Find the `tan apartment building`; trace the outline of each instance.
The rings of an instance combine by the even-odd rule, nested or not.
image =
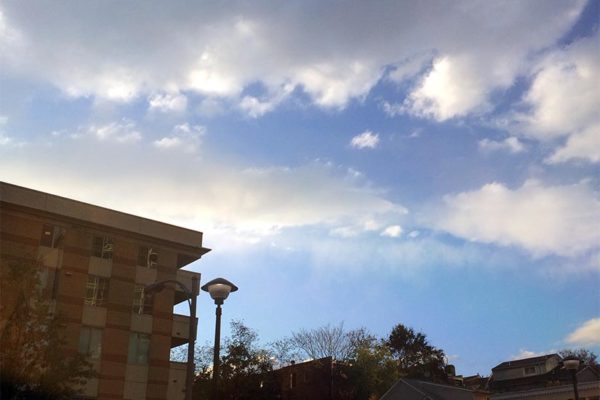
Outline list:
[[[191,289],[192,278],[200,279],[200,274],[180,269],[210,251],[202,246],[203,233],[9,184],[0,182],[0,251],[3,256],[33,257],[41,270],[41,280],[54,306],[66,319],[65,335],[67,351],[84,353],[94,366],[98,377],[88,381],[82,389],[82,398],[101,399],[184,399],[186,364],[169,361],[171,348],[187,343],[190,317],[174,314],[173,309],[176,304],[186,301],[185,293],[171,286],[155,295],[152,302],[144,299],[143,286],[157,281],[176,279]],[[7,305],[0,303],[0,316]]]

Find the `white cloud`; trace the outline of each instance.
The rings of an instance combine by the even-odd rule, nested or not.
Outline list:
[[[250,116],[256,118],[261,116],[271,111],[275,108],[277,104],[269,101],[262,101],[255,97],[249,96],[245,96],[240,103],[240,108]]]
[[[536,357],[542,356],[547,354],[551,354],[556,352],[555,350],[551,350],[544,352],[545,351],[539,352],[537,352],[525,349],[520,349],[519,353],[510,357],[511,360],[517,360]]]
[[[119,122],[114,122],[99,126],[93,125],[88,128],[88,132],[101,141],[113,141],[119,143],[131,143],[141,141],[142,135],[136,128],[136,123],[128,119],[124,119]]]
[[[266,99],[262,99],[252,96],[244,96],[240,103],[240,108],[252,118],[257,118],[275,109],[280,103],[286,99],[289,94],[294,90],[294,86],[290,84],[287,84],[272,91]]]
[[[532,109],[532,113],[522,114],[517,116],[519,123],[518,127],[526,134],[543,140],[572,134],[600,123],[600,116],[598,112],[600,105],[600,92],[597,85],[600,80],[600,53],[597,48],[597,44],[600,37],[598,33],[593,37],[582,39],[567,48],[551,52],[538,64],[532,84],[524,99],[525,103]]]
[[[431,54],[424,54],[411,57],[395,65],[393,70],[389,73],[388,78],[394,82],[401,83],[406,80],[416,76],[423,69],[427,62],[430,62],[433,57]]]
[[[435,60],[431,70],[415,88],[409,96],[405,104],[405,111],[420,116],[442,121],[455,117],[460,117],[472,112],[476,109],[487,107],[487,97],[491,88],[484,75],[474,69],[474,62],[466,57],[443,56]],[[507,78],[507,83],[511,83]]]
[[[284,229],[315,226],[323,227],[326,231],[345,226],[355,226],[365,232],[368,221],[395,218],[407,212],[402,206],[386,199],[383,192],[373,187],[366,179],[348,173],[345,169],[317,162],[295,167],[247,168],[240,167],[230,158],[225,160],[208,153],[201,158],[179,152],[164,152],[153,146],[110,146],[110,163],[103,148],[110,142],[90,143],[90,137],[84,137],[79,140],[65,141],[54,152],[49,152],[44,144],[26,146],[15,151],[5,151],[0,158],[0,179],[26,186],[90,202],[111,208],[217,234],[221,232],[224,237],[258,238],[277,233]],[[49,166],[60,163],[62,169],[58,177]]]
[[[545,161],[548,163],[553,164],[562,163],[573,160],[583,160],[595,163],[600,162],[600,122],[568,137],[566,144],[558,149],[549,157]]]
[[[512,113],[500,124],[514,133],[554,144],[560,143],[558,148],[544,161],[551,164],[565,163],[571,161],[585,161],[595,163],[600,162],[600,115],[600,91],[597,84],[600,80],[600,53],[597,49],[597,44],[600,39],[600,33],[591,37],[580,39],[567,47],[547,52],[533,67],[531,86],[524,96],[522,106],[527,110]]]
[[[314,65],[300,67],[292,77],[292,81],[295,82],[305,90],[314,100],[316,104],[325,107],[331,107],[344,108],[350,99],[364,97],[377,82],[381,76],[382,72],[382,67],[375,65],[373,62],[364,60],[350,59],[347,64],[331,63],[327,62]]]
[[[389,115],[387,116],[393,117],[401,114],[405,111],[405,107],[401,104],[397,103],[392,103],[385,101],[381,102],[381,107],[385,114]]]
[[[388,226],[386,229],[381,232],[381,236],[384,236],[392,238],[396,238],[400,236],[402,234],[403,230],[401,226],[399,225],[391,225],[393,226]]]
[[[585,322],[573,332],[566,337],[566,342],[570,344],[584,346],[595,346],[600,345],[600,318],[594,318]]]
[[[190,126],[188,122],[174,127],[171,135],[163,137],[154,141],[153,145],[158,148],[163,149],[180,149],[187,153],[193,153],[197,151],[201,143],[201,138],[206,132],[206,128],[202,126],[196,125]]]
[[[515,137],[509,137],[501,141],[496,141],[485,138],[478,142],[480,150],[486,152],[501,151],[501,150],[510,152],[511,153],[519,153],[524,151],[525,147],[519,139]]]
[[[151,111],[172,112],[180,112],[184,111],[187,107],[187,97],[182,94],[155,94],[148,99],[149,104],[149,108]]]
[[[460,1],[449,4],[434,0],[426,3],[396,2],[374,5],[358,2],[346,3],[342,14],[338,3],[311,2],[300,7],[273,7],[267,4],[250,6],[244,2],[234,2],[225,7],[217,3],[150,4],[142,9],[134,7],[115,8],[109,3],[85,3],[76,8],[66,3],[36,2],[35,11],[19,2],[3,3],[0,21],[0,43],[5,63],[3,71],[49,82],[72,96],[91,96],[119,101],[127,101],[157,93],[193,92],[209,97],[232,98],[239,104],[247,87],[258,82],[270,89],[288,85],[307,94],[311,102],[321,107],[342,108],[354,99],[362,100],[392,66],[390,80],[403,81],[419,74],[422,66],[435,56],[435,66],[414,89],[407,109],[417,114],[443,119],[467,114],[486,102],[491,90],[511,84],[530,54],[553,44],[569,28],[585,2],[536,1],[490,4]],[[259,115],[272,100],[256,98],[258,103],[246,99],[246,106]]]
[[[337,227],[329,231],[330,235],[339,237],[344,238],[349,238],[358,236],[360,232],[355,228],[357,227],[349,226],[343,226],[341,227]]]
[[[13,140],[13,139],[9,137],[2,133],[0,133],[0,146],[6,146],[12,144]]]
[[[486,184],[478,190],[445,196],[443,204],[440,208],[430,211],[428,218],[430,224],[439,229],[472,241],[497,244],[505,246],[515,245],[525,249],[537,257],[552,254],[567,256],[579,256],[598,248],[600,243],[600,233],[598,229],[600,222],[600,204],[599,193],[593,190],[589,183],[583,182],[575,185],[555,186],[545,186],[535,181],[528,181],[522,187],[512,190],[499,183]]]
[[[358,135],[353,137],[350,143],[352,147],[359,149],[363,149],[368,148],[372,149],[376,148],[379,142],[379,135],[368,130]]]
[[[217,99],[213,98],[204,98],[198,106],[198,111],[200,115],[206,118],[211,118],[217,116],[222,115],[226,110],[223,103]]]

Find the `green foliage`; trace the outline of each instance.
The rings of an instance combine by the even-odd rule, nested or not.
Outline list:
[[[65,350],[65,342],[63,338],[64,324],[61,317],[52,311],[51,303],[45,298],[39,283],[39,269],[33,261],[23,260],[16,262],[9,262],[1,260],[0,278],[3,305],[0,329],[0,365],[1,399],[62,399],[71,398],[75,393],[74,388],[93,376],[91,365],[80,355],[67,356]]]
[[[274,376],[270,373],[273,367],[270,353],[258,346],[258,336],[256,332],[246,326],[240,321],[231,321],[231,337],[225,339],[221,354],[219,389],[219,399],[246,400],[276,398],[277,386]],[[199,362],[199,372],[195,382],[194,397],[198,399],[209,399],[212,388],[211,364],[208,360],[208,354],[212,355],[212,348],[205,346],[200,349],[201,355]]]
[[[354,360],[350,361],[344,370],[353,389],[353,392],[341,397],[345,399],[361,400],[378,399],[386,392],[399,377],[396,361],[393,357],[391,351],[385,344],[373,339],[361,343],[357,348]]]
[[[394,327],[387,340],[386,344],[389,348],[397,363],[398,370],[403,377],[426,379],[437,381],[446,379],[445,368],[445,356],[443,351],[430,345],[425,334],[418,332],[401,324],[399,324]]]

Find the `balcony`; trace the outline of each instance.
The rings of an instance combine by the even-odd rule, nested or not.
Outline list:
[[[192,284],[192,277],[196,276],[200,282],[201,274],[195,272],[178,269],[177,271],[176,280],[184,284],[191,292]],[[184,291],[180,287],[176,287],[174,302],[174,306],[175,305],[187,300],[187,297]]]
[[[186,380],[186,363],[180,362],[175,362],[171,361],[170,364],[169,375],[169,379],[167,393],[167,398],[171,400],[183,400],[185,396],[184,392]]]
[[[185,315],[173,314],[173,320],[171,340],[171,348],[179,346],[188,343],[189,337],[189,331],[190,317]]]

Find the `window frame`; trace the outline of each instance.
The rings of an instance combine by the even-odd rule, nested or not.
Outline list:
[[[92,242],[92,256],[108,260],[112,260],[114,251],[114,241],[111,237],[103,235],[94,235]]]
[[[152,315],[153,311],[153,303],[150,298],[145,296],[145,285],[136,284],[134,287],[133,299],[132,310],[133,313],[139,315]]]
[[[148,334],[137,332],[131,332],[129,341],[127,359],[127,364],[142,365],[148,365],[149,361],[150,350],[151,342],[151,336]],[[146,347],[144,350],[144,344]]]
[[[105,307],[108,299],[109,283],[109,278],[107,278],[95,275],[88,275],[88,279],[86,283],[86,291],[84,299],[84,304],[86,305],[98,307]],[[90,297],[90,290],[92,291],[92,295]]]
[[[144,267],[150,269],[157,269],[159,253],[158,250],[152,247],[141,245],[138,249],[138,253],[136,265]]]
[[[80,332],[79,344],[78,349],[79,353],[85,356],[89,359],[93,360],[97,360],[101,359],[102,353],[102,342],[103,330],[99,328],[95,327],[87,326],[82,326]]]

